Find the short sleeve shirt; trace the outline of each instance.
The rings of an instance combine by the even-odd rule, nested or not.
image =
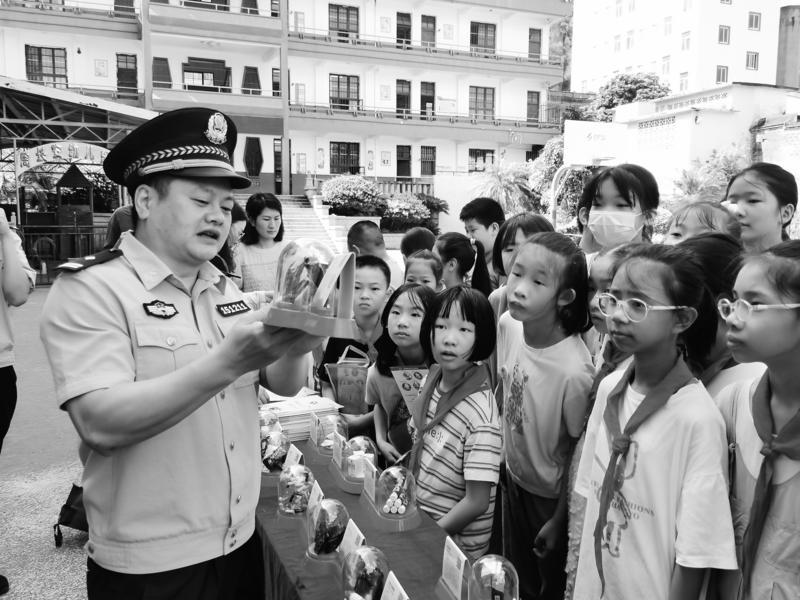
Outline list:
[[[411,415],[407,405],[398,387],[394,377],[382,375],[377,369],[377,365],[372,365],[368,372],[366,388],[366,403],[371,406],[380,404],[387,416],[387,436],[391,444],[402,454],[411,449],[411,442],[407,425]]]
[[[261,248],[255,245],[249,245],[241,243],[237,245],[236,258],[237,271],[241,273],[243,291],[248,292],[260,290],[269,291],[276,291],[278,261],[281,253],[285,246],[285,242],[279,242],[270,248]]]
[[[10,309],[7,303],[2,296],[2,291],[0,288],[0,368],[11,366],[14,364],[14,342],[11,327]],[[30,266],[22,248],[22,244],[18,235],[12,231],[11,234],[16,253],[15,259],[19,261],[29,280],[32,288],[35,283],[36,275]],[[6,260],[0,248],[0,276],[2,272]]]
[[[115,450],[107,457],[92,451],[83,473],[84,500],[89,524],[88,554],[102,567],[122,573],[152,573],[196,564],[234,551],[251,537],[260,486],[260,447],[256,371],[239,377],[176,425],[144,441]],[[166,375],[188,366],[220,343],[241,315],[221,308],[243,301],[241,292],[208,263],[202,266],[192,290],[187,290],[164,263],[129,232],[123,233],[119,246],[124,256],[73,274],[62,274],[54,283],[43,309],[41,334],[54,377],[59,406],[89,392]]]

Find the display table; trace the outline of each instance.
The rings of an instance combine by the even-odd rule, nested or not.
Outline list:
[[[264,475],[262,479],[261,497],[257,509],[257,528],[262,540],[264,551],[266,594],[266,600],[339,600],[342,596],[341,570],[310,565],[306,553],[305,516],[298,518],[279,516],[277,510],[277,477]],[[426,514],[422,513],[422,524],[417,528],[403,533],[384,533],[370,527],[358,496],[340,490],[335,484],[328,467],[329,458],[319,457],[306,448],[307,442],[297,444],[304,455],[306,464],[312,471],[327,498],[335,498],[343,502],[350,515],[365,536],[367,544],[378,547],[385,553],[391,568],[412,600],[428,600],[434,598],[434,587],[441,573],[441,565],[446,533]]]

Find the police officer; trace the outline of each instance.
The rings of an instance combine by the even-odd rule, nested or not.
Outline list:
[[[62,265],[64,272],[53,285],[44,308],[41,333],[54,376],[59,407],[67,411],[84,444],[90,449],[83,476],[84,498],[89,524],[87,588],[90,600],[140,598],[243,599],[264,597],[261,544],[253,532],[260,485],[260,452],[257,386],[261,368],[262,383],[281,394],[293,394],[304,382],[303,355],[321,340],[296,330],[269,328],[263,322],[268,310],[248,306],[237,287],[210,264],[229,233],[234,190],[250,184],[231,167],[237,128],[227,116],[207,108],[187,108],[163,114],[137,128],[110,152],[103,166],[108,177],[129,189],[137,217],[134,231],[124,233],[113,249]]]

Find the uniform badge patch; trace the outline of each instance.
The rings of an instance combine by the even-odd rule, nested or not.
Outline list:
[[[227,139],[227,122],[224,116],[221,113],[217,112],[212,114],[209,118],[207,129],[204,133],[207,138],[214,144],[224,144]]]
[[[217,305],[216,306],[217,311],[224,317],[236,315],[249,311],[250,309],[244,301],[236,301],[229,303]]]
[[[173,317],[178,314],[178,312],[174,304],[170,304],[159,300],[155,300],[148,303],[143,303],[146,314],[159,318],[168,319]]]

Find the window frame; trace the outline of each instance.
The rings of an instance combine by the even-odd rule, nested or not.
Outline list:
[[[421,16],[421,46],[432,48],[436,46],[436,16],[432,15],[422,15]],[[432,36],[432,39],[428,39]]]
[[[526,96],[526,123],[540,123],[541,103],[541,91],[536,91],[528,90]],[[534,115],[531,115],[531,107],[536,105],[536,110]],[[530,102],[534,94],[537,101],[534,103]]]
[[[497,26],[493,23],[474,21],[470,21],[470,51],[473,52],[487,54],[492,54],[496,53],[497,35]],[[485,45],[479,45],[481,41],[485,41]],[[488,44],[491,40],[491,45]]]
[[[494,120],[495,116],[495,110],[496,90],[494,87],[480,86],[469,86],[469,113],[471,119],[490,120]],[[489,96],[491,101],[490,105],[488,105]]]
[[[750,11],[748,13],[748,22],[747,26],[748,30],[753,31],[761,31],[762,12]]]
[[[329,3],[328,6],[329,34],[337,37],[339,41],[346,42],[352,39],[358,39],[359,35],[360,18],[359,7]],[[334,18],[334,10],[336,14]],[[353,20],[355,24],[353,27]]]
[[[360,142],[348,142],[331,140],[329,143],[329,174],[360,174]],[[356,158],[355,165],[352,164],[354,155]],[[334,163],[334,156],[338,159]],[[336,152],[334,154],[334,148],[336,148]],[[344,154],[340,151],[344,149]]]
[[[361,103],[360,96],[360,76],[337,73],[329,73],[329,105],[332,109],[347,110],[359,108]],[[342,82],[344,77],[346,95],[333,95],[333,77],[337,78],[337,91],[342,92]],[[353,85],[355,81],[355,86],[356,98],[352,97]]]
[[[751,51],[746,51],[746,70],[759,70],[759,52]]]
[[[679,92],[686,92],[689,86],[688,79],[688,72],[683,72],[679,74]]]
[[[724,65],[716,65],[716,79],[715,83],[719,84],[723,84],[728,83],[729,70],[728,66]],[[724,74],[724,77],[721,77],[721,74]]]
[[[67,89],[69,85],[66,48],[60,47],[37,46],[26,43],[25,48],[25,57],[26,79],[33,82],[42,83],[60,89]],[[44,55],[48,55],[46,61]]]
[[[436,176],[436,146],[421,146],[420,148],[421,176]]]
[[[730,37],[731,27],[727,25],[718,25],[718,44],[729,45],[730,43]]]
[[[691,51],[691,31],[685,31],[681,33],[681,51]]]
[[[495,149],[477,148],[468,148],[468,172],[472,173],[475,172],[484,172],[486,168],[487,164],[495,164]],[[478,157],[482,158],[483,167],[479,169],[478,166]],[[491,158],[491,163],[488,163],[487,158]]]

